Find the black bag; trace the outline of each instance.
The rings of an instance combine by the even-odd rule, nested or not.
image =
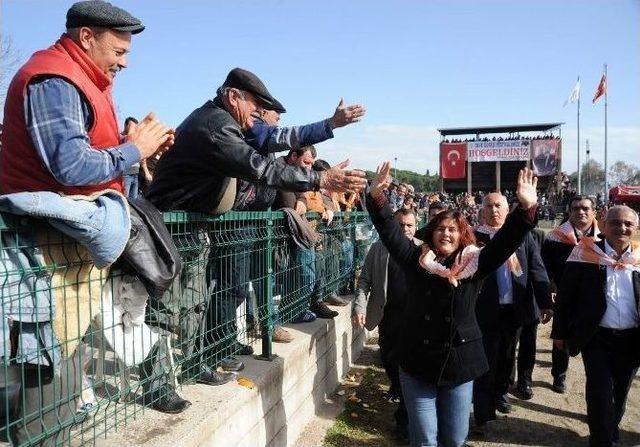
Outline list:
[[[147,291],[151,297],[160,299],[164,293],[170,286],[172,282],[181,271],[182,263],[179,253],[163,220],[162,215],[154,205],[146,199],[140,197],[129,201],[131,214],[131,233],[130,238],[120,258],[144,284]]]

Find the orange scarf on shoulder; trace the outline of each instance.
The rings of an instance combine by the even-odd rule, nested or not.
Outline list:
[[[563,243],[569,245],[578,245],[578,241],[575,233],[575,229],[568,220],[547,234],[546,238],[552,241]],[[593,231],[594,239],[600,233],[598,226],[597,221],[594,220],[593,227]]]
[[[566,262],[579,262],[592,264],[609,266],[618,269],[640,270],[640,243],[632,241],[630,246],[631,250],[626,252],[617,260],[606,254],[596,243],[595,239],[588,237],[584,237],[575,247]]]

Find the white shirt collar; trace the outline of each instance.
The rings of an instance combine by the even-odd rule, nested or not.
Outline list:
[[[605,239],[604,241],[604,245],[605,253],[609,256],[613,257],[617,257],[618,256],[616,250],[611,247]],[[631,245],[629,245],[623,254],[631,251]]]

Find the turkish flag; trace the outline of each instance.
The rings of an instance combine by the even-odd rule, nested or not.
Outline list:
[[[465,178],[466,172],[466,165],[467,143],[441,143],[441,152],[440,156],[441,168],[441,177],[444,179],[456,179]]]
[[[592,103],[595,103],[601,96],[605,94],[607,89],[606,74],[603,73],[601,79],[594,96]]]

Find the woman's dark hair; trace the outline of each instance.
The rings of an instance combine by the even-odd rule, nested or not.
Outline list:
[[[458,251],[456,253],[468,246],[476,243],[476,239],[474,234],[473,227],[468,222],[462,213],[456,210],[448,210],[439,213],[429,222],[425,229],[425,235],[424,242],[433,249],[433,235],[437,227],[445,220],[453,220],[457,224],[460,234]]]

